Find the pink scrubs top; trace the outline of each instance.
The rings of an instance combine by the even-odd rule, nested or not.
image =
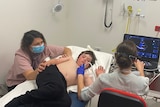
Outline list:
[[[17,52],[15,54],[14,63],[10,69],[7,76],[6,81],[7,86],[9,87],[20,84],[21,83],[25,81],[26,80],[24,76],[23,75],[24,72],[29,70],[33,70],[37,68],[40,63],[43,62],[46,57],[54,58],[58,56],[63,54],[64,50],[64,47],[59,46],[55,46],[51,45],[53,46],[46,46],[44,51],[42,53],[38,54],[33,54],[33,60],[30,59],[29,55],[25,53],[22,49],[17,50]]]

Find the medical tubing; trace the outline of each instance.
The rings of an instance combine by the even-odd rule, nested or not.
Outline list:
[[[92,64],[89,62],[88,61],[89,64],[92,68],[91,70],[95,81],[96,75],[94,71],[93,72],[94,69],[93,68],[93,64]]]

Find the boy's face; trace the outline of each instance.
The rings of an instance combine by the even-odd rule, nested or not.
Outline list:
[[[82,56],[81,54],[77,60],[77,63],[79,66],[83,64],[85,64],[85,69],[89,68],[89,66],[92,60],[92,57],[88,54],[83,53]]]

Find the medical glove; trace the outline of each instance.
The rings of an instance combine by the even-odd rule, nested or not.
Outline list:
[[[84,63],[83,65],[80,66],[77,70],[77,74],[81,74],[84,75],[85,67]]]

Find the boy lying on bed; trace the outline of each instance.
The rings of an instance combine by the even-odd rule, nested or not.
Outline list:
[[[43,106],[50,107],[54,107],[52,106],[61,107],[70,107],[71,103],[70,99],[67,92],[67,86],[69,86],[77,84],[77,78],[76,71],[79,66],[83,64],[85,64],[85,67],[86,69],[90,67],[91,66],[90,63],[93,64],[95,63],[96,58],[93,52],[91,51],[83,51],[78,57],[77,61],[75,62],[72,57],[64,56],[63,57],[56,60],[56,62],[51,62],[51,60],[43,63],[44,65],[45,70],[39,73],[39,74],[37,77],[36,81],[38,88],[30,91],[27,91],[26,94],[20,96],[15,98],[8,103],[5,107],[45,107]],[[89,84],[91,83],[91,79],[86,75],[86,83]]]

